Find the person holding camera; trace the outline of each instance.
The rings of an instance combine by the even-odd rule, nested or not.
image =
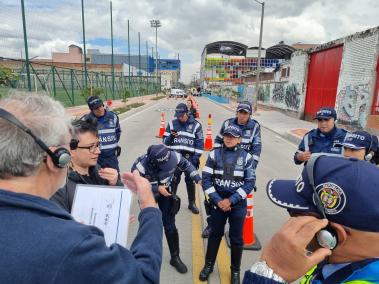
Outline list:
[[[190,114],[189,116],[187,104],[181,103],[177,105],[175,112],[175,119],[169,122],[163,136],[163,143],[183,156],[197,169],[199,168],[200,160],[204,147],[204,138],[201,124]],[[185,180],[188,198],[188,209],[192,211],[193,214],[200,214],[195,202],[195,185],[191,177],[187,174],[185,174]],[[172,183],[172,187],[176,191],[181,179],[182,172],[179,168],[175,173]]]
[[[180,154],[168,148],[164,145],[152,145],[148,148],[147,153],[137,158],[132,167],[132,171],[137,169],[141,175],[149,180],[152,186],[152,190],[155,196],[159,207],[162,212],[162,219],[165,233],[171,256],[170,264],[175,267],[179,273],[187,273],[187,268],[180,258],[179,240],[179,236],[177,228],[175,224],[175,217],[180,208],[180,199],[176,194],[176,188],[172,186],[172,183],[176,170],[182,171],[198,184],[201,184],[201,178],[193,165]]]
[[[120,139],[121,134],[121,130],[119,122],[119,118],[117,114],[109,110],[105,109],[103,102],[98,96],[91,96],[87,98],[87,103],[91,113],[85,115],[80,119],[87,121],[92,121],[97,122],[98,134],[99,140],[101,147],[101,152],[98,159],[98,164],[103,168],[115,168],[119,173],[119,165],[118,158],[121,153],[121,148],[118,144]]]
[[[223,135],[223,146],[210,152],[202,173],[203,181],[203,190],[209,196],[211,205],[210,216],[210,224],[212,229],[208,241],[205,264],[199,275],[200,281],[206,281],[213,270],[219,247],[222,238],[224,234],[224,228],[227,220],[229,220],[230,228],[229,233],[231,245],[231,284],[240,284],[240,269],[243,247],[243,226],[247,210],[247,204],[246,197],[253,190],[255,183],[255,170],[253,166],[254,160],[251,155],[241,148],[240,144],[242,133],[238,125],[229,124],[224,130]]]
[[[60,189],[52,196],[51,200],[70,213],[71,211],[77,184],[109,185],[112,186],[123,186],[116,169],[112,168],[102,168],[97,164],[98,158],[101,153],[97,127],[93,121],[75,120],[77,121],[72,122],[72,138],[69,145],[70,146],[71,162],[69,166],[69,171],[66,185]]]

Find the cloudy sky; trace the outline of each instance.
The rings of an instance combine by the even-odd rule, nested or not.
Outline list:
[[[158,48],[162,58],[175,58],[179,52],[182,62],[182,81],[189,82],[194,74],[199,71],[201,54],[205,45],[211,42],[222,40],[238,41],[249,46],[258,46],[261,6],[253,0],[132,0],[113,0],[113,11],[115,51],[119,53],[127,53],[127,20],[130,20],[131,53],[138,54],[138,32],[141,32],[142,54],[146,54],[146,40],[150,51],[155,42],[155,33],[148,21],[152,19],[161,19],[162,26],[158,32]],[[379,25],[379,0],[330,0],[326,1],[300,0],[266,0],[264,24],[263,47],[269,47],[283,40],[286,44],[300,43],[322,43]],[[30,52],[30,57],[50,58],[52,51],[65,52],[69,43],[82,44],[81,11],[81,0],[25,0]],[[22,28],[20,2],[15,0],[0,0],[0,56],[7,57],[20,58],[23,53]],[[98,48],[103,52],[110,52],[110,22],[109,1],[101,0],[84,0],[85,8],[87,48]]]

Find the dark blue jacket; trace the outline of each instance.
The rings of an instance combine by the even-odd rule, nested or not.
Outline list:
[[[163,143],[171,149],[176,151],[184,155],[188,153],[191,155],[190,162],[196,164],[203,152],[204,146],[204,138],[201,124],[190,115],[186,123],[182,123],[177,119],[170,121],[167,126],[163,138]],[[175,137],[171,134],[171,131],[176,131],[179,136]]]
[[[204,191],[215,205],[225,198],[229,198],[231,203],[234,204],[238,203],[240,200],[245,199],[255,186],[255,171],[253,167],[253,159],[251,155],[239,147],[235,147],[234,149],[228,149],[223,147],[215,149],[210,152],[204,168],[203,167],[202,176],[203,180],[202,185]],[[235,165],[233,173],[227,174],[224,165],[226,164],[233,164]]]
[[[241,147],[246,151],[251,154],[254,160],[253,166],[255,169],[259,161],[262,148],[261,137],[260,124],[256,120],[252,119],[245,125],[239,125],[237,122],[237,118],[231,118],[224,121],[221,128],[219,133],[216,137],[214,143],[214,148],[217,148],[223,146],[223,133],[225,128],[230,124],[234,124],[239,126],[241,130],[242,134],[241,141]]]
[[[336,146],[336,144],[340,144],[344,141],[347,131],[343,129],[335,127],[330,133],[326,134],[321,133],[319,129],[313,129],[306,134],[304,136],[301,142],[298,147],[298,149],[295,153],[294,158],[295,164],[299,164],[304,163],[297,159],[297,152],[309,151],[313,154],[314,153],[324,153],[341,154],[343,147]]]
[[[196,169],[191,163],[180,154],[173,151],[170,153],[176,156],[177,165],[169,172],[160,170],[160,169],[149,162],[149,158],[146,154],[141,156],[137,158],[132,167],[131,171],[138,170],[142,176],[149,180],[152,186],[153,193],[156,195],[158,194],[158,185],[170,185],[175,172],[177,168],[184,172],[188,173],[197,184],[201,179],[201,178]]]
[[[118,145],[120,138],[121,134],[121,130],[118,115],[111,111],[105,111],[105,115],[102,117],[97,117],[91,112],[87,114],[80,119],[83,119],[88,116],[92,117],[97,119],[98,125],[98,133],[99,141],[101,145],[101,152],[100,156],[105,157],[115,156],[115,151]]]
[[[141,211],[139,218],[139,229],[136,237],[129,250],[116,244],[107,247],[104,239],[103,232],[95,227],[81,224],[77,222],[65,211],[50,201],[36,196],[0,190],[0,240],[0,283],[34,284],[47,283],[60,283],[64,284],[83,283],[131,283],[159,283],[162,257],[162,224],[160,211],[156,208],[147,208]]]

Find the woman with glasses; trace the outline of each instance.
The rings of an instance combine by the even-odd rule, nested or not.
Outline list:
[[[77,184],[108,185],[112,186],[119,185],[123,185],[120,180],[117,170],[112,168],[102,168],[97,164],[99,156],[101,152],[97,132],[97,126],[90,121],[77,120],[73,122],[73,137],[70,143],[71,162],[68,173],[66,185],[55,193],[51,199],[61,207],[69,212],[71,212],[72,205],[76,187]]]

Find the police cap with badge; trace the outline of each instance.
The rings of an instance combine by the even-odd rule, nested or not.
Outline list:
[[[374,136],[365,131],[355,131],[355,132],[347,134],[342,144],[336,144],[336,146],[340,146],[354,150],[358,150],[365,149],[365,159],[366,161],[370,161],[373,157],[374,155],[370,153],[373,152],[377,152],[377,137]]]
[[[337,114],[335,109],[334,108],[326,107],[322,107],[324,108],[320,108],[319,112],[318,110],[314,119],[318,119],[319,120],[324,119],[328,120],[332,118],[334,118],[334,120],[337,120]]]
[[[331,154],[315,154],[311,159],[306,166],[297,180],[271,180],[267,185],[267,194],[270,200],[277,205],[286,208],[289,212],[302,214],[315,213],[321,217],[353,229],[370,232],[379,232],[379,206],[376,205],[379,198],[379,169],[375,166],[369,163],[352,158],[348,159],[340,156],[331,156]],[[328,246],[337,245],[338,241],[336,237],[332,235],[334,238],[323,239],[320,235],[319,245],[323,246],[328,242]]]
[[[89,98],[88,96],[87,103],[90,110],[94,110],[102,106],[103,106],[103,101],[98,97],[100,96],[90,96]]]
[[[241,102],[240,102],[237,107],[237,112],[243,111],[248,113],[251,114],[252,114],[252,107],[250,103],[251,102],[245,101]]]
[[[236,138],[238,138],[242,136],[242,133],[241,128],[234,124],[229,124],[224,130],[223,135],[226,136],[232,136]]]
[[[186,104],[182,103],[181,103],[177,105],[175,109],[175,117],[179,117],[178,118],[183,116],[183,115],[188,113],[188,108]]]

